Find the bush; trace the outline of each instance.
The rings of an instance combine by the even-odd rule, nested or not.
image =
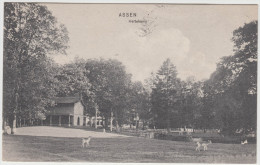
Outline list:
[[[154,136],[155,139],[165,140],[178,141],[188,141],[188,140],[187,136],[183,135],[178,135],[178,136],[170,134],[159,133],[155,133]]]
[[[221,143],[236,144],[240,144],[242,140],[246,140],[241,137],[232,136],[218,137],[213,137],[208,136],[210,137],[203,137],[201,138],[205,141],[210,140],[213,142],[211,143]],[[155,133],[154,136],[155,139],[165,140],[178,141],[189,141],[189,138],[187,136],[183,135],[177,135],[161,133]],[[254,137],[248,137],[246,138],[248,142],[249,143],[256,143],[256,138]],[[200,138],[202,137],[197,136],[194,136],[194,138]]]

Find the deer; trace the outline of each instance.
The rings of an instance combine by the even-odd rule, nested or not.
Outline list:
[[[197,144],[197,148],[196,146],[195,150],[200,152],[200,148],[201,146],[200,142],[195,143]]]
[[[205,152],[208,148],[206,147],[213,142],[210,141],[212,140],[205,141],[204,142],[202,138],[192,138],[192,136],[188,136],[189,140],[192,142],[196,142],[197,146],[195,149],[196,151],[200,151],[200,147],[202,146]]]
[[[210,144],[212,144],[212,141],[210,140],[207,141],[209,142],[203,142],[201,145],[204,149],[205,152],[208,148],[206,147]]]
[[[88,138],[82,138],[82,148],[88,147],[91,139],[93,137],[89,136]]]
[[[242,145],[247,144],[248,144],[247,138],[246,140],[242,141],[241,142]]]

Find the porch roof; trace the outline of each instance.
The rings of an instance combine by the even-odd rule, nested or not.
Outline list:
[[[55,98],[54,99],[55,103],[75,103],[80,101],[82,100],[78,97],[57,97]]]

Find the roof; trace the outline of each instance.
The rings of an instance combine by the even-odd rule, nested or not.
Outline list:
[[[67,104],[71,103],[75,103],[81,101],[80,97],[57,97],[53,100],[57,103],[69,103]]]

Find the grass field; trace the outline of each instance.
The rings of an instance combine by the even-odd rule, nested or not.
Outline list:
[[[243,145],[237,144],[226,144],[214,143],[208,146],[208,151],[195,152],[195,144],[191,142],[182,142],[170,141],[151,139],[147,139],[135,137],[125,138],[127,137],[109,138],[93,138],[90,143],[90,147],[86,148],[81,148],[81,138],[42,137],[11,135],[3,135],[3,161],[56,161],[85,162],[133,162],[180,163],[256,163],[256,145],[254,144]]]

